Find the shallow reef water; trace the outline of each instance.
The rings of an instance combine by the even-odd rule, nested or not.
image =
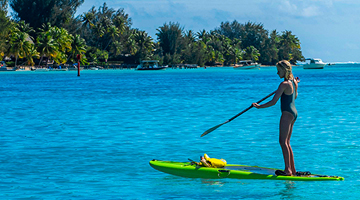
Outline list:
[[[277,168],[283,169],[284,165],[281,151],[278,141],[278,130],[280,115],[280,102],[268,109],[252,109],[204,137],[199,137],[204,131],[227,120],[277,89],[281,81],[276,73],[276,67],[263,67],[259,70],[235,70],[231,67],[188,69],[169,69],[162,71],[111,70],[83,71],[78,78],[76,72],[0,72],[0,172],[0,199],[206,199],[358,199],[360,195],[360,100],[360,64],[327,66],[321,70],[305,70],[300,67],[294,67],[293,74],[301,78],[296,103],[298,114],[291,140],[297,170],[345,177],[345,181],[325,182],[302,182],[259,180],[232,180],[228,179],[210,180],[177,177],[157,171],[149,166],[149,161],[153,159],[179,161],[196,160],[206,152],[210,157],[226,159],[228,163]]]

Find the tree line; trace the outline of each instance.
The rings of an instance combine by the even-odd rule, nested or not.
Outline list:
[[[203,30],[196,32],[186,30],[177,22],[165,23],[157,29],[156,41],[146,32],[132,27],[132,21],[130,17],[122,8],[117,10],[108,7],[106,3],[98,8],[93,7],[88,11],[78,16],[74,16],[77,9],[85,0],[0,0],[0,53],[2,57],[10,56],[14,59],[15,65],[19,64],[33,65],[41,63],[45,60],[51,60],[59,64],[76,62],[76,55],[81,53],[81,64],[112,62],[131,63],[136,64],[143,60],[159,60],[160,64],[167,65],[184,63],[202,65],[229,65],[234,64],[241,60],[254,60],[263,64],[272,65],[278,61],[284,59],[294,63],[305,60],[301,51],[300,40],[290,31],[282,31],[280,34],[277,30],[267,31],[261,23],[247,22],[243,24],[236,21],[230,22],[222,22],[219,27],[209,31]],[[8,16],[7,9],[9,5],[13,10],[12,17]]]

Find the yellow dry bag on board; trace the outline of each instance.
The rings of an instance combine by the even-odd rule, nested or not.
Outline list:
[[[202,160],[200,163],[200,165],[210,167],[216,168],[220,168],[225,167],[226,163],[227,164],[226,160],[222,159],[211,158],[206,154],[204,154],[204,157],[205,161]]]

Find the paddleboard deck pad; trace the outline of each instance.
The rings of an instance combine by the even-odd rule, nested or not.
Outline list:
[[[190,178],[217,179],[225,178],[242,179],[260,179],[281,180],[304,181],[337,181],[344,180],[344,177],[335,176],[319,175],[315,174],[298,176],[280,176],[275,175],[275,171],[279,169],[267,168],[255,166],[240,165],[234,164],[228,164],[223,168],[216,168],[204,167],[198,166],[189,162],[179,162],[167,161],[153,160],[149,162],[150,166],[159,171],[178,176]]]

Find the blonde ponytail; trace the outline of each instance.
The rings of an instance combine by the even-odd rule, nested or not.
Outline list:
[[[278,67],[284,70],[285,74],[285,79],[289,80],[293,80],[294,78],[292,72],[292,67],[290,63],[286,60],[281,60],[283,61],[279,61],[276,65]]]

